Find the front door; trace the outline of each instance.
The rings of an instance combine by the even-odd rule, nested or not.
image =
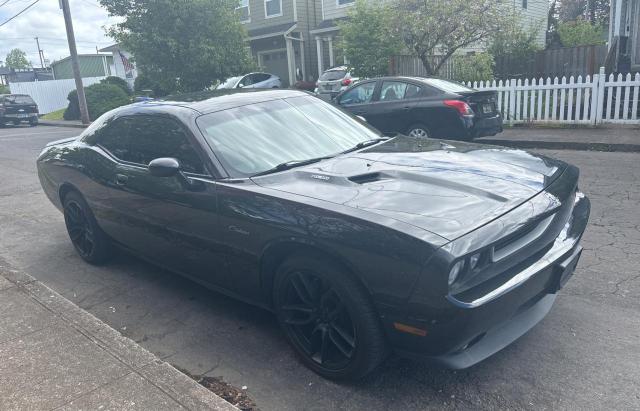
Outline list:
[[[170,268],[216,286],[227,288],[226,259],[220,245],[215,185],[204,165],[200,148],[188,131],[178,120],[168,117],[145,115],[137,115],[118,119],[127,122],[127,148],[121,151],[109,147],[109,142],[100,142],[103,148],[110,151],[119,160],[114,172],[113,179],[118,190],[118,203],[114,205],[114,213],[121,213],[121,220],[109,234],[117,236],[118,241],[152,260]],[[179,160],[184,176],[198,184],[187,185],[182,176],[158,177],[150,175],[147,165],[151,160],[163,157],[172,157]]]
[[[353,114],[365,118],[370,123],[375,126],[375,118],[372,114],[372,102],[376,88],[377,82],[374,80],[360,83],[356,86],[346,91],[338,97],[338,103],[339,105]]]

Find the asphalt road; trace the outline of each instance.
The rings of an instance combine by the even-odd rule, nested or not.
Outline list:
[[[562,292],[550,314],[541,323],[510,347],[471,369],[456,372],[431,368],[424,364],[393,357],[372,376],[358,383],[338,384],[321,379],[301,365],[291,353],[271,314],[206,290],[193,283],[124,254],[105,267],[93,267],[80,261],[68,240],[61,214],[45,198],[36,176],[34,162],[44,143],[79,133],[77,129],[38,126],[0,129],[0,257],[30,274],[167,361],[194,375],[220,376],[235,386],[248,386],[248,392],[262,410],[352,410],[497,409],[640,409],[640,166],[640,154],[563,151],[545,153],[578,165],[582,169],[581,187],[592,199],[592,218],[583,242],[585,250],[575,275]]]

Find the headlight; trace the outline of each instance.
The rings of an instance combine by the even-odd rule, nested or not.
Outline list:
[[[454,264],[449,273],[448,282],[449,286],[451,286],[456,280],[461,272],[464,265],[464,260],[461,260]]]

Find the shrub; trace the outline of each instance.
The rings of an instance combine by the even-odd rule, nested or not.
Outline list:
[[[493,79],[493,72],[494,62],[493,58],[489,53],[483,52],[484,53],[479,53],[462,56],[456,56],[453,61],[454,63],[454,80],[461,82],[485,81]]]
[[[144,74],[139,74],[134,81],[134,87],[135,93],[140,95],[144,94],[144,90],[152,90],[152,97],[162,97],[176,91],[175,84],[168,86],[163,85],[158,82],[153,80],[148,76]]]
[[[9,94],[10,92],[9,88],[7,86],[3,85],[0,84],[0,94]]]
[[[564,47],[570,47],[584,45],[591,45],[604,44],[606,41],[606,28],[601,25],[593,25],[589,22],[584,20],[579,19],[577,20],[558,24],[557,31],[560,41]]]
[[[84,88],[90,120],[94,120],[104,113],[120,106],[125,105],[130,103],[128,95],[123,91],[121,87],[111,84],[98,83]],[[80,113],[77,95],[77,90],[72,90],[68,96],[69,104],[63,115],[65,120],[75,120],[80,119]]]
[[[104,79],[100,81],[100,83],[105,84],[112,84],[120,87],[128,94],[126,95],[131,95],[132,91],[129,87],[127,81],[119,77],[115,76],[109,76]]]

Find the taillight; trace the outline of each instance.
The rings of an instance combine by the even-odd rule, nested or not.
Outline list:
[[[351,84],[352,80],[351,78],[346,78],[341,81],[342,86],[349,86],[347,85]]]
[[[474,113],[470,106],[465,102],[464,101],[456,100],[444,100],[444,104],[449,107],[455,108],[461,115],[473,115]]]

